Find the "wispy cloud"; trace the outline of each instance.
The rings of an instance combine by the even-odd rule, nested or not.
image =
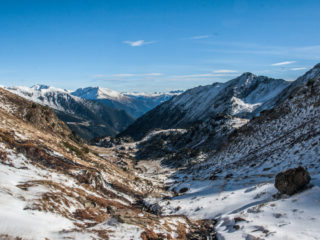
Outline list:
[[[193,36],[188,39],[192,39],[197,40],[200,39],[205,39],[211,37],[208,35],[196,35],[198,36]]]
[[[271,64],[271,66],[280,66],[287,65],[295,63],[295,61],[283,61],[285,62],[280,62]]]
[[[297,67],[295,68],[290,68],[290,70],[295,71],[305,70],[308,68],[304,67]]]
[[[118,77],[132,77],[136,76],[136,74],[126,73],[122,73],[118,74],[114,74],[111,76]]]
[[[221,69],[219,70],[214,70],[213,73],[236,73],[239,71],[226,69]]]
[[[143,40],[139,40],[135,41],[124,41],[122,42],[132,47],[137,47],[150,44],[154,43],[154,41],[151,41],[147,42]]]
[[[145,76],[160,76],[164,74],[161,73],[148,73],[144,74],[141,75]]]

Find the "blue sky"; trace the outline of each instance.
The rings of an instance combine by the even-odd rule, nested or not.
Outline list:
[[[70,89],[88,86],[101,86],[120,91],[163,91],[188,88],[231,79],[247,71],[262,75],[293,80],[320,61],[320,0],[313,0],[233,0],[160,0],[106,0],[102,1],[94,0],[87,1],[79,0],[43,0],[39,1],[29,0],[0,0],[0,84],[8,86],[19,85],[30,86],[39,83]]]

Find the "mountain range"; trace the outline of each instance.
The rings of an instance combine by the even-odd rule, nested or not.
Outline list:
[[[162,93],[161,92],[157,93],[120,93],[106,88],[98,87],[88,87],[86,88],[80,88],[75,91],[71,92],[72,95],[80,97],[84,99],[90,100],[102,103],[113,108],[117,109],[124,110],[131,115],[135,119],[141,116],[145,113],[152,109],[156,106],[168,100],[173,96],[178,95],[184,91],[173,91]]]
[[[135,118],[176,94],[180,91],[167,93],[141,94],[137,93],[127,94],[122,94],[102,87],[78,89],[74,92],[44,85],[36,85],[32,87],[7,87],[6,89],[27,99],[40,104],[45,105],[54,109],[60,119],[66,123],[74,132],[83,138],[88,141],[100,136],[114,136],[126,128],[129,124],[133,122]]]
[[[119,135],[122,136],[128,135],[139,141],[148,133],[155,129],[188,128],[195,125],[214,120],[215,124],[221,118],[228,117],[234,119],[240,124],[253,117],[253,115],[259,113],[257,109],[273,108],[273,104],[264,105],[264,103],[269,102],[292,83],[279,79],[275,79],[262,76],[257,76],[251,73],[245,73],[234,79],[224,83],[215,83],[211,85],[201,86],[188,90],[181,94],[158,106],[138,119],[124,131]]]

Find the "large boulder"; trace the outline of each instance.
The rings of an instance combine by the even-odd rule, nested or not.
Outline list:
[[[292,195],[306,188],[311,179],[309,174],[306,169],[301,166],[297,167],[299,168],[294,168],[281,172],[280,173],[276,175],[275,184],[275,186],[279,191],[282,194]]]

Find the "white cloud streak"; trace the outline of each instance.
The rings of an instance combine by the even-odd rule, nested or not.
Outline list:
[[[160,76],[164,74],[161,73],[149,73],[145,74],[141,74],[144,76]]]
[[[289,70],[296,71],[305,70],[308,68],[304,67],[295,67],[297,68],[292,68]]]
[[[236,73],[239,71],[234,70],[222,69],[218,70],[214,70],[213,73]]]
[[[135,41],[123,41],[123,43],[128,45],[132,47],[137,47],[150,44],[154,43],[154,41],[151,41],[147,42],[143,40],[139,40]]]
[[[114,74],[111,76],[118,77],[133,77],[137,75],[135,74],[126,73],[123,73],[119,74]]]
[[[285,62],[280,62],[271,64],[271,66],[280,66],[287,65],[295,63],[295,61],[283,61]]]

